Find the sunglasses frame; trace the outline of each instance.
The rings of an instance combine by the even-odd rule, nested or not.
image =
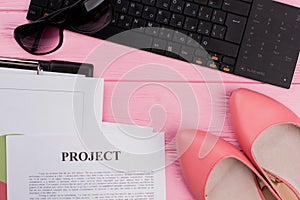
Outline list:
[[[88,34],[87,32],[76,30],[78,29],[72,28],[70,21],[72,20],[72,18],[76,10],[82,8],[88,0],[80,0],[75,3],[74,4],[64,8],[58,10],[33,22],[21,25],[14,29],[14,37],[18,44],[27,52],[34,55],[44,55],[52,53],[56,51],[62,46],[63,42],[64,35],[63,33],[65,29],[66,29],[80,33],[84,34]],[[23,42],[21,40],[20,33],[25,30],[31,28],[37,27],[41,27],[42,26],[51,26],[55,27],[59,29],[59,41],[56,47],[46,52],[35,52],[31,50],[24,46]],[[106,27],[111,21],[113,18],[114,11],[113,8],[113,4],[111,0],[102,0],[102,3],[97,6],[98,7],[99,6],[104,2],[107,2],[107,4],[111,10],[111,16],[112,14],[111,20],[98,30],[96,31],[99,31]],[[40,38],[36,38],[34,42],[32,43],[34,44]],[[39,31],[41,31],[45,28],[43,28]],[[38,28],[36,28],[38,33]]]

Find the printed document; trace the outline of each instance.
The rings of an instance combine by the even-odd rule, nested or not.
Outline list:
[[[105,137],[109,135],[110,139],[116,141],[115,144],[108,145],[107,141],[95,139],[98,145],[90,145],[82,138],[78,136],[70,135],[61,136],[57,135],[47,136],[16,136],[12,135],[6,136],[7,156],[7,176],[8,200],[32,199],[37,200],[47,199],[48,200],[76,199],[105,200],[126,200],[130,199],[141,200],[166,200],[165,160],[164,147],[164,133],[157,133],[152,135],[151,139],[139,139],[122,136],[121,139],[119,131],[111,131],[101,135]],[[116,145],[121,143],[130,145],[130,151],[123,147]]]

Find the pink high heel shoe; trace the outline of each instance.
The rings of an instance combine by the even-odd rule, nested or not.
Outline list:
[[[278,195],[285,200],[300,200],[300,194],[300,119],[289,109],[273,99],[259,93],[246,89],[237,89],[232,93],[230,101],[230,110],[234,129],[237,134],[238,140],[244,152],[256,167],[266,178]]]
[[[186,183],[193,196],[198,200],[253,200],[272,200],[276,199],[269,190],[269,187],[250,162],[241,152],[232,145],[221,139],[220,139],[213,135],[200,131],[194,130],[188,130],[177,133],[176,139],[178,153],[180,156],[180,163]],[[206,148],[205,145],[211,141],[215,142],[215,146],[211,150],[205,157],[201,158],[199,155],[201,148]]]

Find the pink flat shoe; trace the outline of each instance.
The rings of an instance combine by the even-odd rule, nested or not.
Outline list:
[[[238,140],[244,152],[261,173],[265,176],[273,188],[282,199],[287,200],[300,200],[300,119],[289,109],[280,103],[262,94],[246,89],[237,89],[232,93],[230,101],[230,110],[234,129],[237,134]]]
[[[200,200],[264,200],[264,199],[271,200],[275,199],[263,179],[243,153],[242,153],[232,145],[221,139],[220,139],[213,135],[200,131],[194,130],[186,130],[188,131],[179,132],[176,137],[178,154],[181,156],[180,159],[181,168],[188,187],[195,199]],[[213,141],[215,145],[209,153],[203,158],[199,157],[200,148],[206,148],[207,144]]]

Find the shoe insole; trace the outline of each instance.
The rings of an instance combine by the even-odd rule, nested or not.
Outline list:
[[[259,195],[257,183],[255,178],[255,174],[245,165],[241,162],[233,158],[228,158],[218,163],[209,176],[206,187],[206,200],[241,200],[239,199],[248,200],[261,200],[260,193]]]
[[[256,140],[253,145],[252,150],[254,157],[259,165],[267,172],[272,175],[273,182],[277,182],[275,185],[283,197],[286,196],[290,199],[297,199],[294,194],[287,194],[291,192],[287,185],[292,185],[297,192],[300,193],[300,128],[292,124],[280,124],[271,127],[265,130]],[[280,183],[283,179],[289,184]]]

